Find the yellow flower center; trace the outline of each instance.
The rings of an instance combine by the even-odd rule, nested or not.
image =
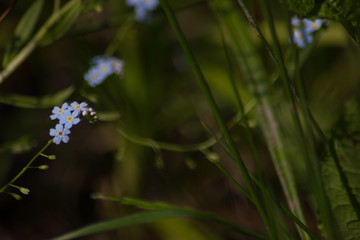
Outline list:
[[[93,80],[94,80],[98,78],[98,75],[96,74],[92,74],[91,77]]]
[[[70,116],[67,118],[68,122],[70,122],[74,119],[72,118],[74,117]]]
[[[104,72],[108,71],[107,70],[107,68],[108,67],[105,66],[101,67],[101,71]]]
[[[59,109],[58,112],[58,114],[61,114],[63,111],[63,109]]]

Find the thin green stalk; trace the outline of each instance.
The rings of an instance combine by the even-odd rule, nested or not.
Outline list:
[[[250,193],[259,212],[263,219],[264,223],[267,228],[271,238],[275,240],[275,234],[272,228],[269,228],[270,225],[267,218],[264,207],[257,192],[246,167],[238,151],[236,146],[224,121],[221,116],[220,111],[218,107],[207,83],[195,59],[192,53],[185,37],[179,25],[173,12],[167,2],[167,0],[160,0],[161,5],[167,16],[169,21],[173,28],[177,36],[178,40],[189,63],[194,73],[196,78],[202,89],[213,114],[222,132],[232,154],[234,158],[233,160],[236,162],[244,179],[245,183],[248,188]]]
[[[226,44],[224,31],[221,25],[220,24],[220,29],[223,46],[227,62],[229,69],[229,79],[236,98],[236,101],[238,104],[241,115],[242,113],[242,117],[244,124],[244,129],[246,137],[250,147],[250,151],[254,161],[257,174],[260,180],[260,182],[263,182],[263,175],[261,171],[260,165],[260,161],[256,150],[255,144],[250,128],[244,105],[242,101],[238,90],[233,72],[233,68],[232,63],[230,59],[230,53],[228,48]]]
[[[251,25],[254,29],[257,35],[262,42],[265,46],[266,49],[274,63],[275,64],[277,65],[278,63],[270,46],[266,40],[259,27],[258,26],[250,13],[242,0],[237,0],[238,3],[245,16]]]
[[[11,74],[15,71],[17,67],[19,67],[32,52],[37,46],[38,44],[48,31],[62,16],[64,14],[75,4],[79,0],[73,0],[71,1],[70,1],[66,4],[60,9],[52,13],[52,14],[39,30],[37,32],[34,36],[19,52],[8,64],[0,73],[0,84]]]
[[[52,144],[53,140],[52,138],[51,140],[49,140],[45,146],[36,154],[35,155],[27,164],[18,174],[5,185],[0,189],[0,195],[3,192],[19,178],[31,167],[31,165],[47,148],[48,147]]]
[[[278,67],[281,79],[284,86],[286,95],[291,104],[291,115],[295,124],[297,131],[301,136],[302,140],[304,140],[304,134],[302,128],[298,111],[295,102],[295,98],[290,87],[290,81],[284,61],[282,52],[273,21],[273,17],[272,17],[270,8],[267,0],[261,0],[261,3],[264,10],[264,14],[269,27],[273,42],[275,50],[276,61],[278,62]],[[293,206],[293,210],[295,214],[301,221],[306,221],[300,203],[299,197],[297,191],[295,183],[294,185],[295,189],[288,192],[293,194],[286,197],[289,197],[288,201],[295,203]],[[297,226],[297,228],[301,238],[302,239],[308,240],[309,238],[307,234],[303,230]],[[281,171],[293,171],[290,169],[278,169]],[[306,151],[305,144],[302,149]]]

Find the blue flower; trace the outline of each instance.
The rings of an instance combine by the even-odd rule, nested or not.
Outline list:
[[[68,103],[64,103],[61,108],[57,107],[57,106],[53,108],[52,113],[54,113],[50,116],[52,120],[58,119],[59,123],[54,128],[50,129],[50,136],[53,136],[53,143],[59,144],[62,142],[67,143],[69,140],[70,129],[81,121],[80,117],[84,117],[88,119],[91,124],[97,120],[96,112],[91,108],[87,108],[88,104],[85,102],[78,103],[76,100],[69,105]]]
[[[84,75],[85,80],[87,80],[90,86],[94,87],[95,86],[103,82],[105,78],[105,75],[103,75],[99,68],[95,67],[91,68],[90,68],[88,72]]]
[[[68,135],[70,134],[70,130],[62,125],[63,124],[57,124],[55,127],[55,128],[50,129],[50,136],[54,136],[53,141],[55,144],[60,144],[62,140],[62,142],[66,143],[70,140],[69,139]]]
[[[121,75],[123,71],[123,67],[124,65],[123,61],[113,57],[109,59],[111,65],[114,73],[118,75]]]
[[[59,119],[64,112],[68,109],[68,104],[66,103],[64,103],[60,109],[58,106],[55,106],[52,111],[52,112],[54,114],[50,115],[50,117],[52,120]]]
[[[128,6],[131,6],[135,8],[135,16],[138,21],[142,22],[150,20],[151,12],[156,9],[157,5],[159,4],[158,0],[127,0],[126,2]]]
[[[80,122],[80,118],[78,118],[78,113],[76,111],[70,112],[72,111],[67,111],[61,116],[60,120],[60,124],[64,124],[65,127],[69,129],[74,125],[78,124]]]
[[[311,33],[319,29],[320,29],[320,28],[324,22],[324,20],[320,19],[316,19],[313,21],[306,19],[303,20],[303,21],[305,25],[305,30],[307,33]]]
[[[303,48],[307,45],[305,44],[312,42],[313,38],[312,35],[311,35],[307,33],[302,29],[300,30],[294,30],[293,35],[293,40],[296,45],[301,48]]]
[[[291,18],[291,23],[294,29],[292,35],[292,40],[298,47],[303,48],[309,43],[313,42],[313,38],[312,33],[320,28],[324,21],[320,19],[316,19],[313,21],[306,19],[301,20],[296,17]]]
[[[71,110],[73,110],[78,116],[79,114],[79,113],[87,110],[86,106],[88,105],[87,103],[83,102],[79,104],[78,102],[74,101],[75,102],[71,103],[70,108],[71,106]]]
[[[121,75],[123,71],[123,61],[118,59],[114,57],[106,56],[107,55],[103,56],[97,56],[91,59],[90,62],[92,65],[88,72],[84,74],[84,75],[85,80],[87,80],[90,86],[94,87],[99,84],[103,82],[108,76],[115,73],[116,74]]]

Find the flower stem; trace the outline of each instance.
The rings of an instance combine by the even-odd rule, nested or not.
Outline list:
[[[49,140],[45,146],[36,154],[35,155],[27,164],[18,174],[5,185],[0,189],[0,194],[4,192],[8,187],[13,185],[13,183],[25,173],[31,166],[31,165],[43,152],[44,151],[52,144],[53,140],[52,138],[51,140]]]

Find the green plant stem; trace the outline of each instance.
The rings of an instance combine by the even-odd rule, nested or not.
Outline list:
[[[305,141],[305,137],[299,115],[296,104],[295,97],[292,90],[290,86],[290,81],[284,61],[282,52],[275,28],[269,4],[267,0],[261,0],[262,7],[264,10],[264,14],[268,24],[275,49],[275,53],[277,64],[287,98],[290,102],[290,110],[292,118],[296,128],[297,133],[301,136],[302,149],[305,153],[307,163],[315,159],[313,158],[311,159],[308,153]],[[290,199],[287,199],[294,203],[294,214],[302,221],[306,221],[300,204],[298,193],[297,195],[296,185],[292,185],[296,188],[291,190],[288,192],[293,194],[286,196]],[[302,239],[308,240],[309,236],[301,229],[297,225],[297,228],[301,238]],[[291,169],[280,169],[283,171],[291,171]]]
[[[20,51],[6,66],[0,73],[0,84],[15,71],[16,68],[19,67],[32,52],[37,46],[38,44],[52,26],[60,19],[62,15],[66,13],[78,0],[72,0],[67,3],[61,8],[57,11],[53,12],[52,14],[37,32],[33,37]]]
[[[233,159],[237,164],[244,179],[246,185],[254,201],[254,203],[263,219],[264,223],[268,230],[271,238],[275,239],[274,235],[275,235],[271,228],[267,227],[269,226],[268,219],[266,215],[264,207],[257,192],[246,167],[238,151],[236,146],[224,121],[221,116],[220,111],[218,107],[207,83],[192,53],[185,37],[179,25],[173,12],[167,2],[167,0],[160,0],[161,5],[167,16],[169,21],[173,28],[177,36],[178,40],[189,63],[194,73],[196,78],[202,89],[213,114],[222,132],[231,152],[234,159]]]
[[[51,140],[49,140],[45,146],[36,154],[35,155],[27,164],[18,174],[5,185],[0,189],[0,194],[2,193],[11,185],[19,178],[30,168],[32,163],[53,143],[53,139],[52,138]]]
[[[243,1],[244,0],[237,0],[238,3],[245,16],[251,25],[254,29],[257,35],[262,42],[265,46],[266,49],[274,63],[275,64],[277,65],[278,63],[270,46],[266,40],[260,29],[256,23],[252,16],[246,7]]]
[[[242,101],[238,90],[233,72],[233,67],[232,63],[230,59],[230,52],[225,40],[225,35],[224,30],[220,24],[220,29],[222,42],[225,53],[226,59],[228,64],[229,72],[229,76],[230,82],[236,98],[236,100],[238,104],[240,112],[242,115],[243,120],[244,124],[244,129],[246,137],[250,147],[250,151],[254,161],[257,174],[261,183],[263,183],[263,175],[261,171],[260,165],[260,161],[257,153],[256,150],[254,139],[251,132],[246,112],[245,107]]]

